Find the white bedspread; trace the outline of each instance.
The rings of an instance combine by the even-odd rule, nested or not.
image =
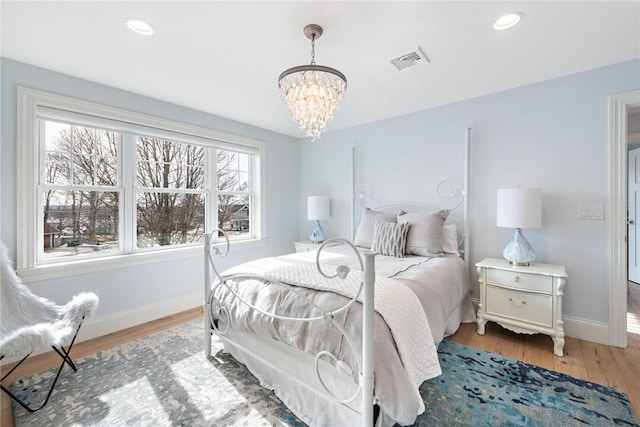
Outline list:
[[[463,260],[457,257],[443,257],[437,258],[415,257],[399,258],[376,256],[375,308],[377,312],[374,321],[376,354],[375,359],[375,393],[384,414],[401,425],[411,425],[424,409],[424,402],[419,393],[419,386],[425,380],[441,374],[436,349],[443,336],[454,331],[448,323],[451,318],[457,318],[464,301],[468,302],[469,314],[462,314],[464,319],[473,320],[474,315],[468,295],[470,288],[469,274]],[[259,260],[238,266],[224,272],[224,276],[243,273],[269,277],[284,283],[296,283],[298,286],[265,286],[262,280],[233,279],[228,281],[229,286],[245,301],[268,312],[295,317],[310,317],[342,307],[358,290],[360,279],[352,249],[343,244],[323,252],[321,262],[326,273],[332,274],[338,265],[347,265],[353,269],[346,280],[323,278],[315,269],[315,253],[307,252]],[[344,344],[341,334],[327,321],[304,323],[270,319],[248,308],[237,301],[226,287],[217,285],[211,289],[216,301],[228,308],[233,329],[278,341],[311,355],[326,349],[354,369],[354,356]],[[311,425],[335,425],[329,413],[287,394],[294,392],[285,382],[275,391],[288,406],[297,408],[297,414]],[[357,349],[361,346],[362,307],[358,304],[333,318],[347,331]],[[269,378],[256,365],[254,373],[258,378]],[[270,380],[266,379],[264,385],[271,388]]]
[[[426,380],[441,374],[437,353],[430,327],[422,306],[415,293],[401,282],[377,274],[375,285],[374,308],[386,321],[396,343],[401,360],[409,378],[416,388]],[[336,278],[330,279],[321,275],[316,268],[315,259],[311,261],[308,256],[282,256],[280,257],[265,258],[238,266],[225,272],[225,276],[242,273],[256,274],[286,283],[313,289],[333,292],[351,298],[357,293],[361,282],[362,272],[352,270],[344,280]],[[328,274],[333,275],[335,271],[336,258],[323,257],[323,263]],[[396,274],[416,262],[405,265],[396,263],[396,271],[386,273],[390,275]]]

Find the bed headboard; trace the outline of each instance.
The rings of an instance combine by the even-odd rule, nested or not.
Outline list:
[[[471,128],[466,128],[465,133],[464,178],[463,184],[456,180],[447,178],[437,184],[437,193],[443,201],[442,205],[435,207],[411,204],[395,203],[369,208],[387,213],[395,213],[401,210],[408,212],[432,212],[445,209],[452,211],[445,224],[455,224],[458,235],[458,250],[469,268],[470,265],[469,246],[469,238],[470,234],[468,212],[468,201],[470,194],[470,148]],[[352,156],[352,187],[353,191],[352,200],[352,240],[354,240],[362,212],[367,205],[368,200],[374,191],[369,185],[356,182],[356,151],[354,146]],[[460,208],[463,209],[460,215]]]

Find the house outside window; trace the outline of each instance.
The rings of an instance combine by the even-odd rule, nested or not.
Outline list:
[[[18,269],[24,271],[87,260],[99,262],[139,254],[160,254],[168,250],[203,246],[205,234],[216,228],[224,230],[232,242],[253,242],[262,238],[262,187],[261,164],[264,148],[261,142],[242,137],[29,89],[19,88],[19,164],[22,168],[18,178],[18,237]]]

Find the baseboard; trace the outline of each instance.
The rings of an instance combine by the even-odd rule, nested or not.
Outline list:
[[[202,305],[202,294],[199,292],[136,310],[107,317],[91,319],[84,324],[77,340],[82,341],[101,336],[170,315]],[[608,325],[605,323],[567,316],[563,316],[565,336],[599,343],[608,345]],[[478,299],[472,297],[472,302],[477,312]]]
[[[565,336],[608,345],[609,341],[608,330],[608,325],[605,323],[567,316],[563,316]],[[471,298],[474,308],[477,312],[479,300],[478,298]]]
[[[197,307],[203,305],[202,295],[201,291],[193,294],[185,296],[135,310],[106,317],[92,318],[84,322],[76,339],[76,343],[99,337],[164,317]],[[1,365],[5,366],[20,360],[20,356],[3,359]],[[51,351],[48,347],[31,354],[34,356]]]
[[[602,344],[609,345],[609,341],[608,324],[600,322],[567,316],[563,316],[565,336],[598,343]]]
[[[135,310],[106,317],[91,319],[85,322],[80,331],[77,340],[79,342],[105,335],[183,311],[202,305],[202,294],[199,292]],[[605,323],[567,316],[563,316],[565,336],[599,343],[608,345],[608,327]],[[472,297],[472,302],[477,312],[478,299]],[[17,358],[3,360],[3,365],[19,359]]]
[[[183,296],[179,298],[168,300],[161,303],[140,308],[133,311],[126,312],[106,317],[92,318],[85,322],[82,327],[78,336],[78,341],[83,341],[115,332],[151,321],[199,306],[203,305],[202,293],[199,292]]]

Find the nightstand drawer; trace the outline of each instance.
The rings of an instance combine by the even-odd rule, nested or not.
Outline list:
[[[317,247],[311,246],[312,245],[300,244],[296,243],[295,246],[296,252],[300,252],[315,251],[317,250]]]
[[[313,243],[310,241],[304,241],[302,242],[295,242],[294,244],[296,252],[300,252],[317,251],[321,244]]]
[[[487,282],[515,288],[548,293],[552,293],[553,278],[549,276],[534,274],[519,272],[515,272],[496,269],[487,269]]]
[[[486,312],[488,314],[511,318],[513,319],[546,327],[552,327],[552,313],[553,301],[551,295],[539,294],[508,289],[487,285]]]
[[[294,244],[296,252],[302,252],[317,251],[323,243],[313,243],[313,242],[309,240],[307,241],[295,242]],[[327,243],[325,247],[329,247],[338,244],[336,241]]]

